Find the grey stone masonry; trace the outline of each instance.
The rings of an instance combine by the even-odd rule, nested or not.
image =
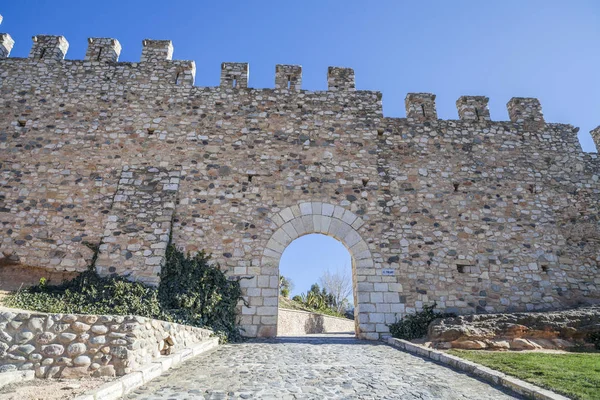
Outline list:
[[[275,70],[275,89],[279,89],[300,90],[302,82],[302,67],[299,65],[287,65],[277,64]]]
[[[407,118],[409,121],[420,122],[437,120],[437,114],[435,102],[436,95],[429,93],[408,93],[405,99],[405,105]]]
[[[15,42],[14,41],[10,35],[6,33],[0,33],[0,58],[4,58],[8,57],[13,47]]]
[[[88,38],[88,47],[85,56],[85,61],[94,61],[117,62],[121,51],[121,46],[118,40],[111,38]]]
[[[598,151],[600,151],[600,126],[599,126],[589,132],[591,135],[597,150]]]
[[[248,64],[223,63],[220,87],[194,87],[195,62],[169,59],[169,41],[147,41],[142,62],[104,62],[83,60],[0,58],[0,240],[0,265],[9,265],[16,288],[40,270],[74,274],[85,270],[94,256],[84,242],[101,245],[97,267],[102,274],[116,273],[156,285],[169,233],[173,244],[191,254],[204,250],[232,277],[246,277],[240,281],[247,306],[240,305],[240,323],[246,336],[273,336],[277,334],[279,263],[287,245],[303,235],[318,233],[334,237],[345,245],[351,254],[357,335],[374,340],[389,336],[389,324],[436,301],[439,309],[462,314],[566,309],[582,302],[600,301],[600,161],[597,154],[582,153],[575,126],[543,121],[539,100],[516,98],[509,103],[510,121],[488,121],[483,98],[466,96],[457,103],[461,119],[437,119],[434,94],[413,93],[406,96],[407,118],[384,117],[380,91],[355,90],[353,70],[331,67],[327,73],[329,90],[314,91],[248,87]],[[7,268],[0,268],[0,281],[6,281]],[[157,169],[153,172],[141,168],[142,161]],[[42,42],[33,43],[35,55]],[[160,57],[149,54],[160,47]]]
[[[41,35],[37,35],[32,37],[33,43],[29,56],[29,58],[36,59],[46,59],[61,60],[65,58],[69,45],[64,36]]]
[[[210,330],[136,316],[89,315],[71,314],[52,314],[0,308],[0,372],[15,370],[34,370],[37,378],[74,378],[84,376],[108,376],[123,375],[150,363],[164,355],[207,339],[213,334]]]
[[[355,76],[353,68],[333,67],[329,67],[327,76],[328,86],[328,91],[355,91]]]
[[[491,120],[488,105],[489,98],[484,96],[462,96],[457,100],[456,105],[458,110],[459,118],[462,120],[485,121]]]
[[[146,166],[124,166],[119,183],[107,221],[96,266],[97,272],[101,275],[117,274],[122,275],[130,275],[132,279],[152,285],[158,285],[160,271],[165,259],[165,254],[171,231],[172,219],[177,192],[179,188],[180,172]]]
[[[507,104],[508,111],[511,122],[522,123],[533,123],[536,125],[541,126],[545,123],[540,102],[535,98],[531,98],[513,97]]]
[[[146,39],[141,43],[143,44],[142,55],[139,62],[155,62],[167,60],[172,60],[173,50],[173,46],[171,40],[154,40]]]
[[[236,63],[224,62],[221,66],[220,86],[226,88],[236,88],[236,89],[248,87],[249,71],[249,67],[248,63]]]
[[[4,58],[8,57],[14,45],[14,41],[10,35],[6,33],[0,33],[0,58]],[[0,24],[2,23],[3,19],[2,15],[0,15]]]

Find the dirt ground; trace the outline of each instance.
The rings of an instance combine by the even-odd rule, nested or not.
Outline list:
[[[7,385],[0,388],[0,400],[64,400],[71,399],[116,378],[83,378],[81,379],[36,379]]]

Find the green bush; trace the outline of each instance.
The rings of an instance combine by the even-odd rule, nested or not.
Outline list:
[[[179,323],[197,326],[208,326],[216,332],[220,332],[230,340],[240,340],[239,331],[236,325],[237,314],[236,316],[237,304],[242,299],[242,295],[239,279],[229,279],[218,267],[209,264],[210,256],[202,252],[192,257],[187,257],[173,246],[168,246],[166,254],[166,263],[161,272],[161,281],[158,291],[159,300],[163,310],[173,317]]]
[[[212,329],[223,339],[234,341],[241,339],[236,323],[236,306],[241,297],[240,280],[229,280],[219,268],[208,263],[210,257],[202,252],[193,257],[187,257],[172,246],[168,246],[166,261],[161,273],[161,282],[158,288],[150,287],[137,282],[131,282],[120,276],[101,277],[97,275],[93,267],[71,280],[56,286],[48,286],[43,277],[38,286],[21,290],[9,296],[5,302],[6,306],[51,313],[109,314],[118,315],[135,315]]]
[[[594,333],[590,333],[587,338],[587,341],[595,345],[595,349],[600,350],[600,332],[592,332]]]
[[[293,297],[292,301],[297,302],[300,307],[304,310],[342,318],[346,318],[345,314],[337,311],[334,296],[328,293],[325,288],[321,289],[318,284],[312,284],[310,290],[305,294],[303,293]]]
[[[433,312],[437,305],[435,302],[429,306],[423,306],[423,310],[406,316],[395,323],[389,325],[390,331],[393,337],[408,340],[412,340],[426,336],[429,324],[434,320],[438,318],[443,318],[454,317],[457,315],[450,313],[439,313]]]
[[[7,306],[52,313],[112,314],[121,315],[129,315],[133,314],[153,318],[166,318],[161,312],[157,290],[139,283],[130,282],[122,277],[99,277],[94,270],[87,270],[70,281],[65,282],[57,286],[47,286],[43,278],[40,281],[40,285],[21,290],[8,297],[5,302]]]

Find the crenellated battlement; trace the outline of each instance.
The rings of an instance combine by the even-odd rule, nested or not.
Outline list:
[[[328,82],[328,90],[333,91],[351,91],[355,90],[355,81],[354,70],[350,68],[334,67],[329,67],[328,70],[327,80]]]
[[[406,115],[409,120],[417,122],[423,122],[437,119],[437,112],[435,102],[436,95],[429,93],[409,93],[405,99]]]
[[[224,62],[221,66],[220,86],[224,88],[234,88],[232,89],[248,88],[249,72],[249,67],[248,63],[238,63]]]
[[[97,76],[105,82],[102,87],[110,86],[109,82],[136,85],[142,82],[158,88],[179,87],[188,88],[194,86],[196,67],[194,61],[180,60],[173,60],[174,47],[170,40],[144,39],[139,63],[119,62],[122,46],[116,38],[89,38],[87,50],[83,61],[65,60],[69,44],[64,36],[38,35],[33,37],[33,44],[27,59],[8,58],[15,43],[9,34],[0,34],[0,68],[14,66],[18,71],[12,79],[18,79],[18,74],[46,74],[38,79],[56,80],[68,76],[71,84],[83,79],[77,86],[84,87],[93,81],[94,69]],[[521,124],[531,129],[542,128],[545,124],[539,99],[515,97],[506,104],[510,122]],[[408,93],[405,99],[406,118],[409,122],[420,124],[437,120],[436,95],[429,93]],[[461,96],[456,102],[459,120],[478,122],[491,122],[487,96]],[[356,91],[354,70],[350,68],[336,67],[329,67],[327,71],[327,91],[335,95],[345,96],[361,92],[378,93],[367,91]],[[219,88],[223,89],[244,90],[249,89],[249,63],[223,62],[221,68]],[[277,64],[275,68],[274,89],[282,93],[309,92],[302,90],[302,67],[298,65],[289,65]],[[54,61],[54,63],[46,65],[43,71],[37,71],[34,64],[24,64],[21,69],[20,63],[32,63]],[[54,74],[47,68],[58,68],[63,67],[63,72]],[[597,144],[599,134],[594,133]]]
[[[279,89],[300,90],[302,82],[302,67],[298,65],[285,65],[277,64],[275,71],[275,89]]]
[[[146,39],[142,41],[143,47],[140,62],[155,62],[167,60],[172,60],[173,50],[173,46],[171,40],[156,40]]]
[[[458,110],[459,118],[462,120],[483,121],[487,121],[491,120],[488,106],[489,98],[482,96],[462,96],[457,100],[456,105]]]
[[[86,61],[109,62],[117,62],[121,51],[121,46],[118,40],[111,38],[88,38],[88,46],[84,60]]]
[[[36,36],[32,36],[33,44],[30,51],[29,58],[37,60],[45,60],[49,59],[54,60],[61,60],[65,58],[69,45],[69,44],[65,37],[61,36],[43,35]]]
[[[4,58],[8,57],[13,47],[15,42],[14,41],[10,35],[6,33],[1,33],[0,36],[0,58]]]
[[[529,123],[537,125],[543,125],[545,122],[542,111],[541,105],[538,99],[532,98],[513,97],[507,104],[508,111],[511,122],[524,123]]]

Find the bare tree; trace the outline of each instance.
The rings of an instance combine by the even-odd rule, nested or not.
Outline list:
[[[348,269],[345,268],[341,271],[339,270],[333,273],[328,270],[324,272],[319,281],[321,285],[333,298],[335,303],[334,305],[337,311],[342,313],[348,304],[348,298],[352,293],[352,281],[350,276],[344,272]]]

